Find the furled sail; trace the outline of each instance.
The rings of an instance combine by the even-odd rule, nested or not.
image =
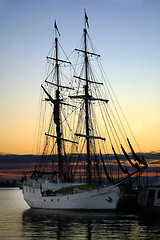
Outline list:
[[[126,158],[129,162],[131,165],[132,166],[136,169],[139,169],[139,166],[136,162],[135,164],[133,163],[132,162],[129,157],[122,145],[121,144],[121,148]]]
[[[105,174],[107,178],[110,183],[114,183],[114,182],[113,178],[110,177],[107,171],[104,161],[103,156],[100,150],[101,159],[103,164],[103,169],[104,167]]]
[[[114,148],[112,144],[112,149],[114,153],[116,160],[122,172],[126,174],[129,174],[128,170],[122,166],[122,165],[117,155],[117,153],[116,153]]]
[[[147,164],[145,159],[144,158],[143,156],[141,159],[136,155],[136,152],[135,154],[134,150],[128,138],[127,139],[128,143],[132,153],[135,161],[137,161],[141,164],[146,165]]]

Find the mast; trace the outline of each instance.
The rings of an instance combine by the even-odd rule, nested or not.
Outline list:
[[[59,74],[58,51],[58,39],[56,35],[55,40],[56,57],[56,76],[57,84],[56,97],[55,95],[56,99],[54,106],[55,109],[56,107],[56,115],[58,115],[54,117],[56,117],[56,128],[57,140],[57,144],[58,160],[58,167],[59,177],[59,181],[62,182],[63,170],[63,160],[61,150],[62,148],[61,133],[60,118],[61,120],[60,111],[60,99],[59,82]]]
[[[85,121],[85,134],[77,133],[75,133],[75,135],[80,137],[84,137],[86,138],[86,142],[87,162],[87,181],[88,185],[91,185],[92,181],[91,179],[92,175],[91,168],[91,154],[90,150],[91,144],[91,139],[99,139],[103,141],[107,140],[106,139],[100,136],[94,136],[94,134],[90,135],[91,131],[90,132],[91,127],[90,122],[91,122],[90,115],[90,105],[91,101],[103,101],[107,103],[109,101],[106,99],[96,98],[90,94],[89,93],[89,83],[92,84],[92,83],[95,84],[103,85],[103,83],[94,81],[91,79],[89,79],[89,75],[88,72],[89,66],[88,55],[93,55],[97,57],[101,57],[98,54],[87,51],[87,33],[86,24],[88,28],[89,27],[88,20],[88,18],[85,11],[85,19],[83,32],[84,36],[84,49],[78,49],[76,48],[75,50],[83,53],[84,55],[84,78],[83,78],[80,76],[75,76],[74,74],[74,77],[79,79],[85,82],[84,86],[83,84],[84,89],[84,93],[83,95],[73,96],[68,96],[71,98],[83,99],[84,101]]]
[[[88,64],[87,47],[87,34],[86,25],[88,18],[85,11],[85,18],[84,33],[84,48],[85,66],[85,74],[86,84],[84,85],[85,93],[85,109],[86,125],[86,135],[89,136],[89,104],[88,100],[89,96],[88,81]],[[91,184],[91,167],[90,150],[90,138],[86,138],[87,144],[87,176],[87,180],[88,184]]]
[[[62,123],[61,116],[61,105],[64,104],[62,105],[73,106],[69,104],[64,102],[62,98],[60,98],[60,88],[62,88],[73,89],[69,87],[61,85],[59,73],[59,62],[62,63],[66,63],[71,64],[71,62],[59,59],[58,48],[58,43],[57,32],[60,37],[60,34],[55,20],[54,28],[55,26],[55,58],[47,56],[47,60],[48,59],[55,61],[55,73],[56,79],[55,83],[51,81],[47,81],[48,77],[46,78],[45,83],[50,84],[56,87],[55,94],[55,98],[52,98],[52,97],[48,91],[47,91],[43,85],[43,83],[41,86],[48,98],[47,97],[46,101],[50,101],[53,104],[54,110],[53,112],[54,122],[56,126],[56,136],[53,135],[49,133],[45,133],[45,135],[54,138],[56,138],[57,146],[58,164],[59,182],[63,182],[63,164],[62,145],[62,141],[65,141],[77,144],[77,142],[67,139],[62,136],[62,130],[61,121]]]

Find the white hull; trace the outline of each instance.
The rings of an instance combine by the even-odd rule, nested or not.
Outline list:
[[[24,184],[23,187],[23,191],[24,199],[31,208],[52,209],[72,209],[77,210],[84,209],[88,210],[95,209],[99,210],[103,209],[108,210],[115,210],[117,207],[119,201],[120,195],[120,191],[119,187],[111,186],[105,186],[99,189],[89,190],[91,191],[84,191],[70,194],[60,195],[62,194],[51,196],[44,196],[41,192],[41,187],[35,187],[30,185],[30,186]]]

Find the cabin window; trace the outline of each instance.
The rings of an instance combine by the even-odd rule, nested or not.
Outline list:
[[[160,190],[158,190],[157,198],[160,199]]]
[[[46,201],[46,199],[43,200]]]
[[[56,200],[59,201],[59,199]]]
[[[35,193],[35,190],[33,188],[33,193]]]
[[[155,196],[155,190],[149,190],[149,198],[154,198]]]
[[[50,200],[53,201],[53,199]]]
[[[156,191],[155,190],[151,190],[150,188],[148,198],[148,205],[153,206],[154,204],[155,195]]]

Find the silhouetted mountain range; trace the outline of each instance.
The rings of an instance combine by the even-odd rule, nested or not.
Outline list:
[[[34,169],[36,163],[40,161],[41,156],[37,155],[21,155],[9,154],[5,155],[1,154],[0,157],[0,180],[5,179],[20,179],[23,174],[24,171],[30,171]],[[144,156],[148,164],[147,172],[160,172],[160,150],[155,152],[146,153],[140,154]],[[114,155],[110,154],[109,153],[109,158],[113,163],[113,165],[116,164]],[[86,155],[84,154],[82,154],[81,158],[84,159]],[[52,156],[55,158],[56,158],[56,156]]]

